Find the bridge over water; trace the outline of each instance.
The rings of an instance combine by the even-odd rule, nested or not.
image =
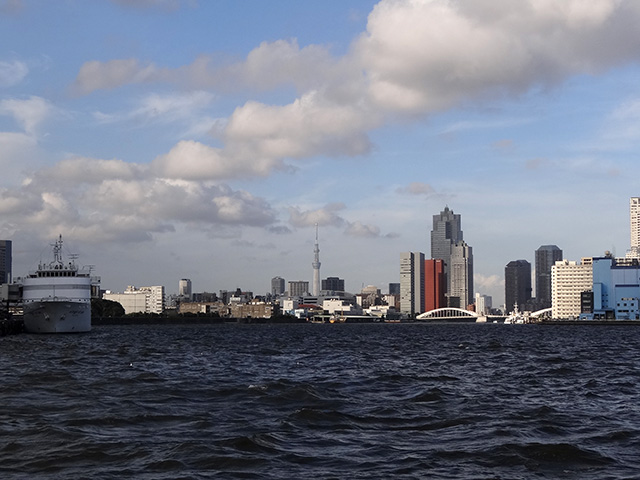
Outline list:
[[[458,320],[482,322],[492,321],[505,318],[505,315],[481,315],[474,311],[453,307],[444,307],[425,312],[415,317],[418,321],[441,320]],[[533,312],[524,312],[524,317],[531,319],[538,319],[545,316],[549,316],[551,312],[551,307]]]

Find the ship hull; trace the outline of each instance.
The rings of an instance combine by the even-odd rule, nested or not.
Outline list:
[[[91,311],[90,302],[58,301],[35,301],[24,304],[24,315],[23,319],[24,323],[25,331],[32,333],[72,333],[89,332],[91,329]]]

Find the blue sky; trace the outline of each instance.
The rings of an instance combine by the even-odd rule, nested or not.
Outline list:
[[[534,250],[545,244],[557,244],[572,261],[609,250],[622,257],[629,247],[628,198],[639,195],[640,97],[640,4],[632,0],[476,0],[393,0],[348,2],[147,0],[60,1],[0,0],[0,237],[14,240],[14,275],[20,276],[36,265],[52,240],[62,233],[68,246],[101,275],[103,288],[120,291],[128,285],[161,285],[175,293],[180,278],[192,278],[195,292],[239,288],[265,294],[271,278],[278,275],[288,280],[312,280],[314,223],[320,224],[321,277],[340,276],[353,293],[371,283],[385,289],[399,278],[399,254],[403,251],[430,251],[431,218],[447,205],[461,216],[465,239],[474,249],[476,292],[492,295],[496,306],[504,301],[504,265],[521,257],[533,263]]]

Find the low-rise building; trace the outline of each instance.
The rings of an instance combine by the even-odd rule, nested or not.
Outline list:
[[[246,303],[231,304],[229,308],[231,316],[237,318],[270,318],[278,313],[278,306],[272,303],[262,302],[257,302]]]
[[[200,314],[213,315],[217,314],[220,316],[228,316],[229,312],[229,308],[222,302],[180,302],[178,309],[178,313],[183,314]]]
[[[132,286],[128,286],[126,290],[122,293],[114,293],[107,291],[103,294],[102,298],[120,303],[125,310],[125,314],[138,313],[150,313],[159,314],[163,313],[165,306],[165,301],[164,286],[138,287]]]
[[[582,319],[595,319],[640,320],[640,261],[636,258],[631,257],[623,258],[614,258],[609,253],[604,256],[593,259],[593,287],[591,291],[583,293]]]

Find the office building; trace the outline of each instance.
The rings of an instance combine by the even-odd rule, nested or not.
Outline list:
[[[512,312],[516,306],[520,311],[524,311],[531,299],[531,264],[525,260],[516,260],[508,263],[505,268],[505,306],[506,312]]]
[[[461,308],[465,309],[472,304],[474,300],[473,283],[473,257],[472,248],[463,241],[461,241],[452,246],[451,250],[449,276],[450,274],[448,300],[447,298],[448,306]]]
[[[279,276],[277,276],[271,279],[271,293],[274,297],[282,295],[285,291],[285,279]]]
[[[178,294],[181,299],[185,299],[189,301],[192,299],[192,284],[190,279],[181,279],[179,282],[179,290]]]
[[[552,266],[551,278],[552,280],[552,318],[557,319],[574,319],[578,318],[581,312],[581,296],[583,292],[592,290],[593,286],[592,258],[582,258],[580,262],[564,260],[558,261]]]
[[[593,258],[592,263],[593,278],[591,295],[586,295],[590,302],[586,302],[590,308],[586,308],[583,302],[581,318],[589,319],[626,320],[640,320],[640,265],[637,259],[615,259],[609,254],[599,258]]]
[[[288,288],[289,296],[294,297],[301,297],[305,296],[309,294],[309,281],[288,281]]]
[[[453,245],[463,241],[463,233],[461,229],[461,218],[459,214],[456,214],[445,205],[445,209],[438,214],[433,216],[431,236],[431,258],[443,260],[445,269],[445,280],[447,288],[447,293],[449,293],[450,280],[449,278],[451,250]]]
[[[630,197],[630,249],[627,255],[630,258],[640,258],[640,197]]]
[[[445,294],[446,290],[444,270],[444,260],[438,259],[425,259],[424,276],[424,280],[425,290],[424,294],[425,300],[425,305],[424,310],[428,311],[447,306]]]
[[[321,285],[322,283],[322,291],[339,292],[345,292],[345,287],[344,280],[337,277],[328,277],[322,280]]]
[[[389,283],[388,287],[389,291],[389,295],[400,295],[400,283]]]
[[[482,295],[476,292],[475,297],[475,310],[477,314],[483,315],[487,315],[491,313],[492,307],[492,297],[487,295]]]
[[[424,266],[425,264],[424,253],[418,252],[402,252],[400,255],[400,312],[409,315],[418,314],[424,312]]]
[[[321,263],[319,258],[319,254],[318,229],[318,225],[316,222],[316,235],[314,247],[314,261],[312,262],[313,274],[313,286],[312,295],[318,297],[320,293],[320,269]]]
[[[550,308],[552,304],[551,299],[551,267],[558,261],[563,260],[563,251],[555,245],[542,245],[535,252],[535,289],[536,307],[540,309],[546,308]]]
[[[12,240],[0,240],[0,284],[12,282]]]

